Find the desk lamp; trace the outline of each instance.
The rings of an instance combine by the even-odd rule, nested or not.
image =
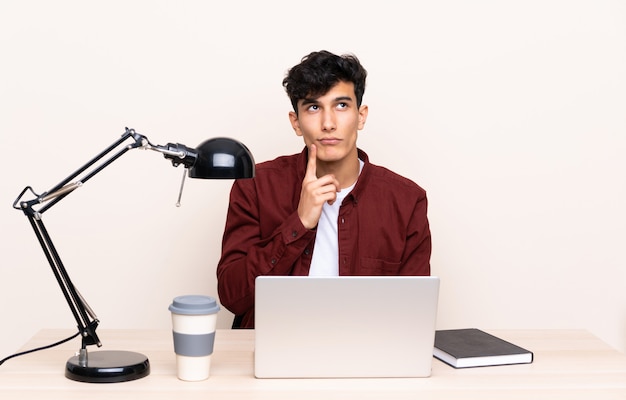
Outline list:
[[[189,178],[226,179],[253,178],[255,173],[255,163],[252,155],[245,145],[235,140],[227,138],[215,138],[207,140],[194,149],[181,144],[152,145],[145,136],[138,134],[135,130],[127,128],[121,138],[107,148],[64,180],[45,193],[37,194],[29,185],[23,190],[13,204],[14,209],[22,210],[28,219],[51,267],[58,283],[78,325],[78,333],[83,340],[78,354],[67,361],[65,375],[69,379],[84,382],[104,383],[129,381],[149,375],[150,367],[148,358],[142,354],[133,352],[108,350],[98,351],[88,354],[87,346],[94,345],[103,346],[95,331],[100,321],[73,284],[62,262],[42,221],[42,214],[128,151],[137,148],[151,150],[161,153],[176,167],[182,164],[187,170]],[[179,205],[186,173],[184,174],[177,205]],[[22,200],[28,192],[35,197],[28,200]]]

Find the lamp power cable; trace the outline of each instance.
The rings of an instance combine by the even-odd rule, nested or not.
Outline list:
[[[0,361],[0,365],[1,365],[6,361],[13,358],[31,353],[51,348],[60,345],[69,341],[75,338],[80,335],[80,332],[78,332],[73,335],[69,337],[55,343],[37,348],[17,353],[9,356],[1,360]]]

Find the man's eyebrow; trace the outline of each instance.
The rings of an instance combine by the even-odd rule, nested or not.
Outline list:
[[[353,98],[349,96],[340,96],[336,98],[335,97],[335,101],[353,101]]]
[[[306,98],[302,100],[302,105],[318,104],[319,102],[318,98]],[[334,99],[335,102],[345,102],[354,101],[353,97],[347,96],[339,96]]]
[[[304,105],[317,104],[318,102],[317,98],[304,98],[302,101],[302,105]]]

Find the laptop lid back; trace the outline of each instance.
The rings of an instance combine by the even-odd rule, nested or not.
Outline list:
[[[259,378],[330,378],[379,377],[428,377],[431,372],[439,286],[439,278],[430,276],[426,277],[372,276],[363,277],[353,276],[329,277],[261,276],[256,279],[255,306],[255,375]]]

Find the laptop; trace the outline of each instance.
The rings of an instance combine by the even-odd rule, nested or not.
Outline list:
[[[431,375],[439,286],[439,278],[432,276],[351,276],[329,277],[287,276],[261,276],[256,279],[255,304],[255,342],[254,369],[256,378],[370,378],[393,377],[427,377]]]

